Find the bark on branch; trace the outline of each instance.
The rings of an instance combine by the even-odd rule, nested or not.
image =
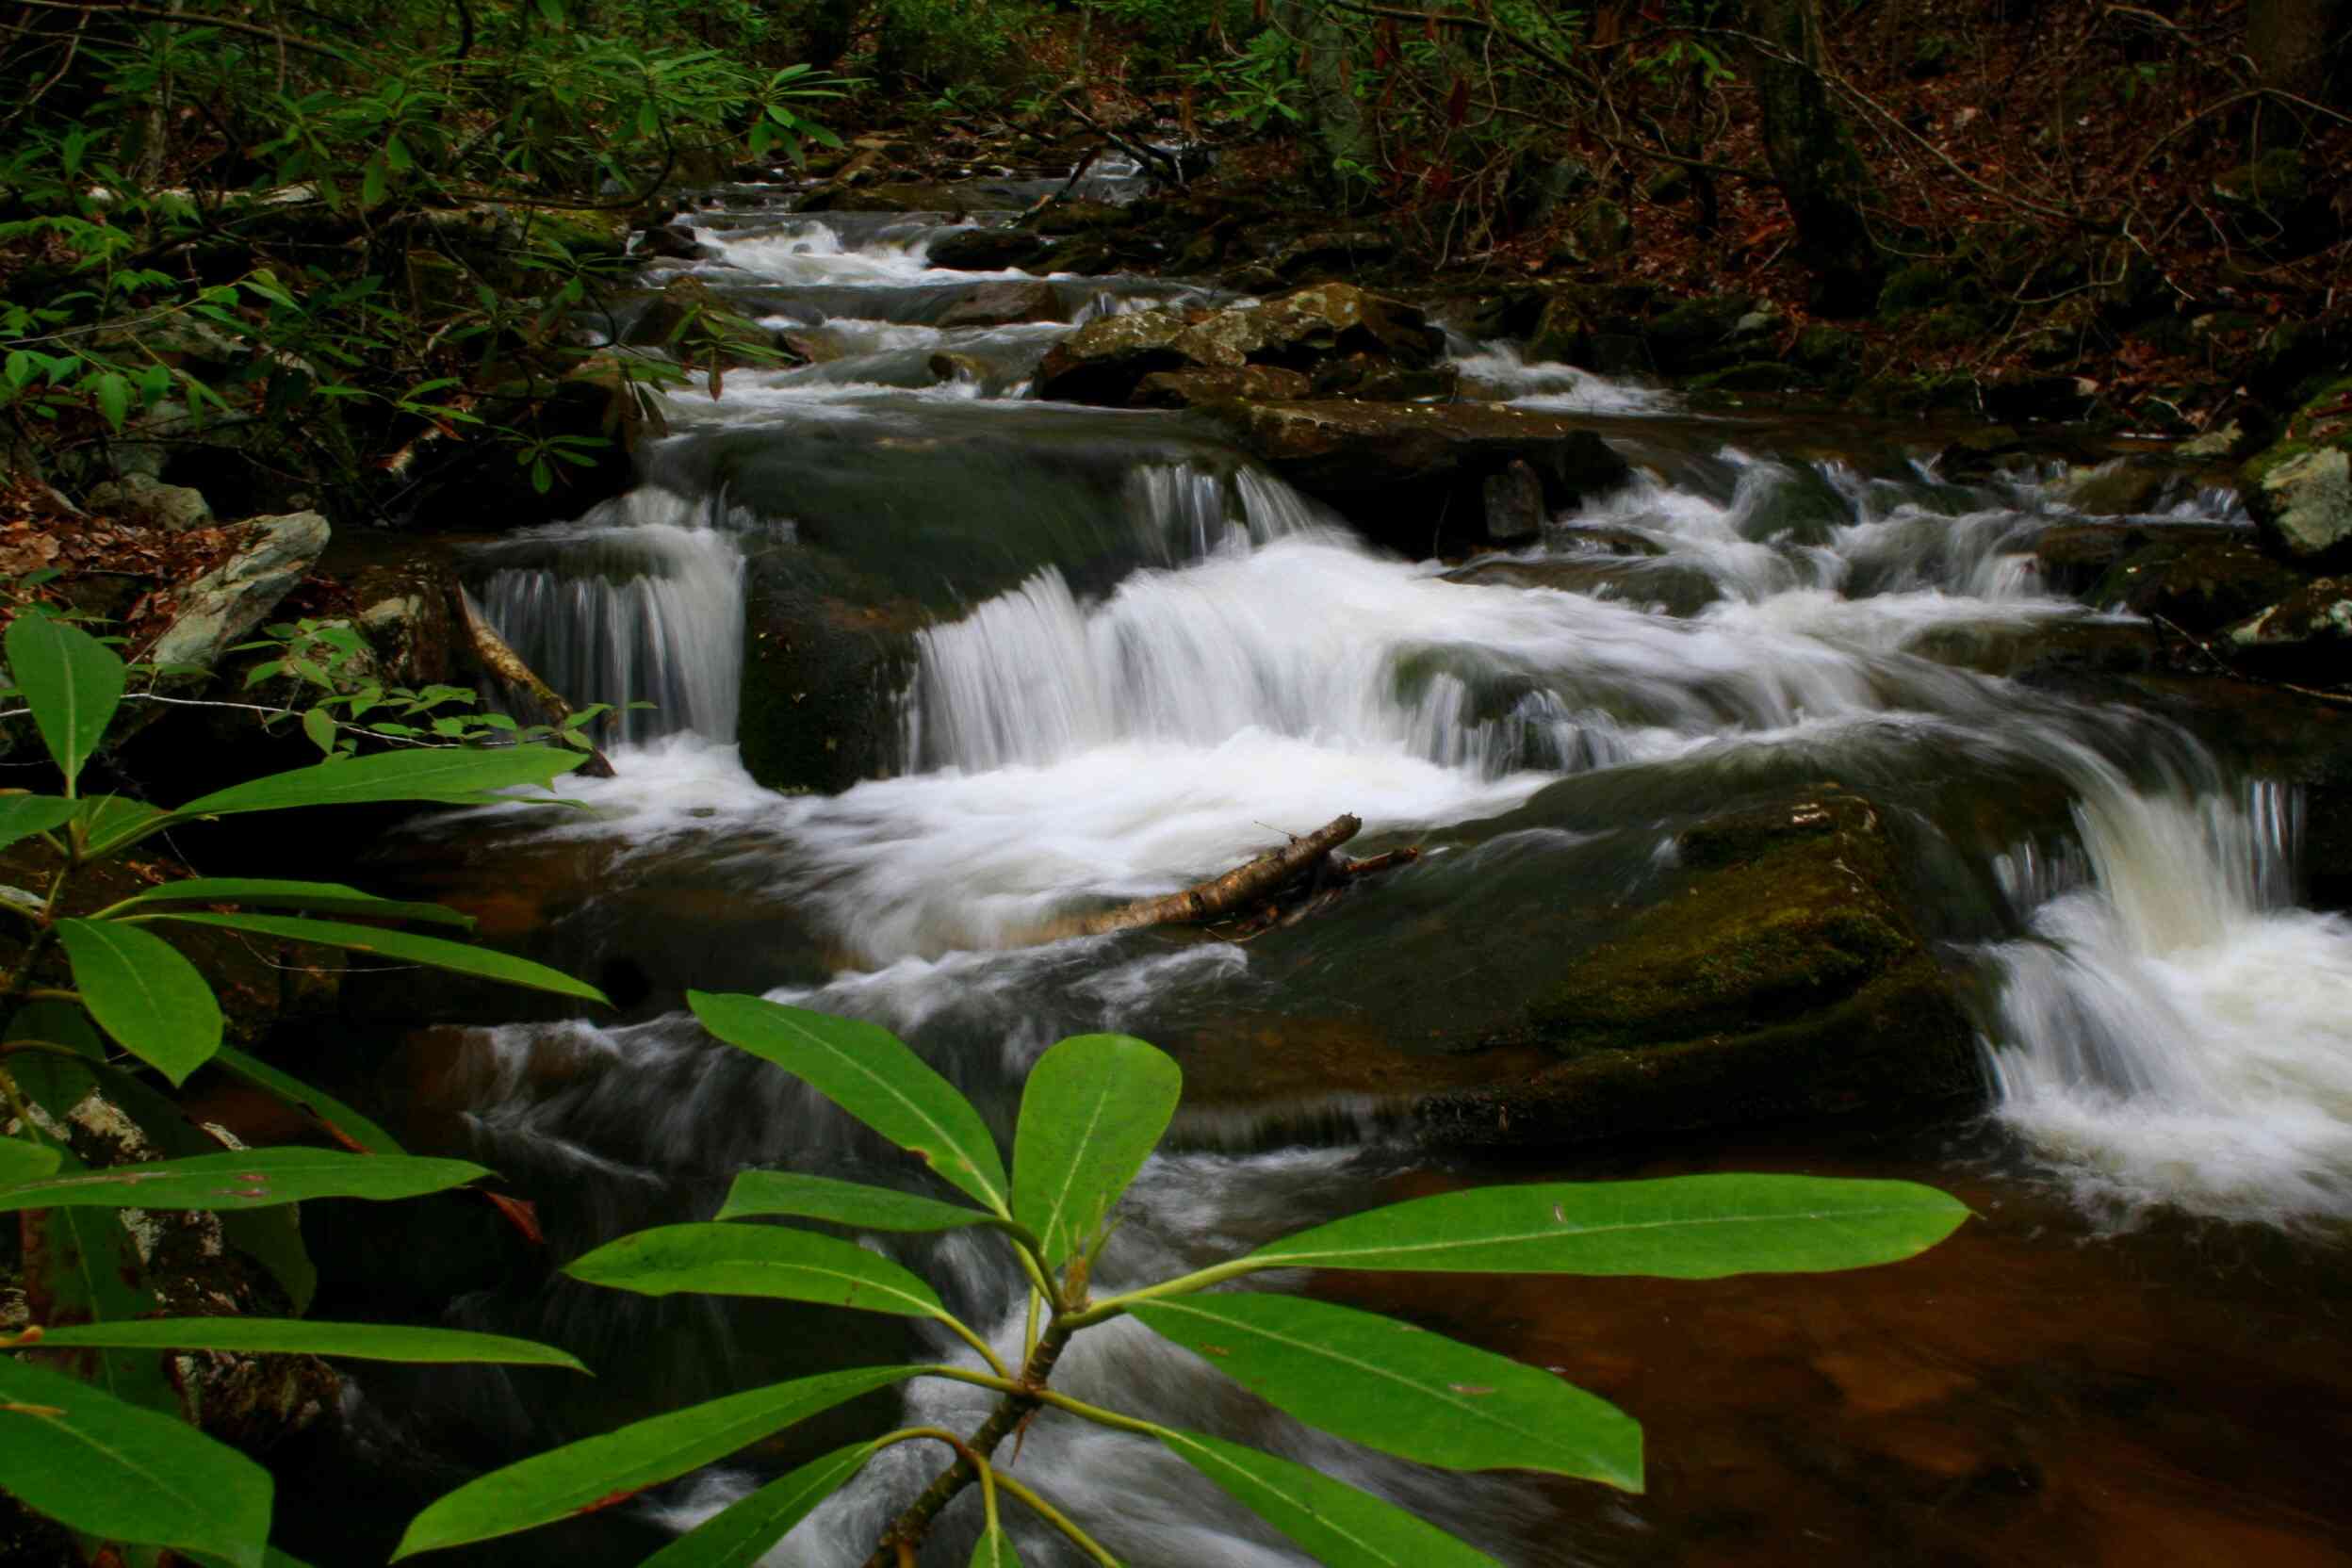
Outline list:
[[[518,710],[528,724],[544,724],[562,730],[572,717],[568,703],[541,678],[478,612],[469,596],[461,588],[455,593],[456,606],[475,657],[504,690],[509,706]],[[614,770],[601,750],[591,745],[587,761],[578,770],[583,777],[614,777]]]

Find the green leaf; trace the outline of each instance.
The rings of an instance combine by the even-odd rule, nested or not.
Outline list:
[[[839,1449],[797,1468],[744,1497],[646,1559],[639,1568],[748,1568],[768,1552],[824,1499],[857,1475],[876,1451],[875,1444],[862,1443]]]
[[[511,1534],[615,1502],[710,1462],[862,1394],[903,1380],[917,1370],[904,1365],[845,1370],[777,1384],[698,1404],[541,1453],[469,1482],[429,1506],[411,1522],[394,1557],[396,1560],[428,1550]]]
[[[907,1233],[931,1232],[995,1222],[991,1215],[936,1200],[836,1179],[788,1172],[747,1170],[739,1173],[717,1217],[721,1220],[756,1216],[787,1216],[825,1220],[874,1231]]]
[[[1274,1455],[1198,1433],[1165,1429],[1159,1433],[1163,1445],[1287,1536],[1324,1568],[1501,1568],[1494,1560],[1437,1527],[1373,1495]]]
[[[325,1198],[351,1198],[378,1200],[413,1197],[463,1184],[491,1173],[482,1168],[457,1160],[367,1155],[302,1148],[271,1148],[141,1163],[0,1187],[0,1211],[78,1206],[239,1210]]]
[[[1015,1145],[1014,1217],[1039,1237],[1048,1268],[1055,1268],[1089,1245],[1115,1202],[1164,1135],[1181,1097],[1182,1072],[1171,1058],[1149,1044],[1127,1036],[1103,1034],[1069,1037],[1048,1050],[1035,1065],[1026,1083]]]
[[[382,1324],[320,1322],[303,1319],[231,1316],[209,1316],[84,1324],[45,1330],[37,1346],[41,1349],[90,1347],[142,1349],[202,1349],[249,1353],[289,1353],[422,1364],[495,1364],[559,1366],[581,1372],[588,1370],[569,1354],[551,1347],[510,1337],[467,1331]]]
[[[129,413],[133,393],[130,383],[119,372],[107,371],[95,375],[89,383],[95,404],[111,430],[120,432]]]
[[[322,708],[313,708],[303,713],[301,723],[305,735],[322,753],[332,756],[335,748],[336,727],[333,716]]]
[[[123,662],[108,648],[76,627],[42,615],[19,614],[7,629],[5,649],[10,669],[53,760],[66,776],[69,793],[120,704],[125,678]]]
[[[58,827],[74,816],[77,803],[61,797],[19,795],[0,797],[0,849],[29,837]]]
[[[205,816],[321,806],[411,801],[472,805],[493,803],[499,798],[490,792],[524,785],[545,785],[580,764],[580,757],[551,748],[520,746],[481,751],[448,749],[386,753],[319,764],[253,779],[204,796],[179,808],[172,816]]]
[[[1728,1173],[1616,1183],[1554,1184],[1487,1187],[1418,1199],[1353,1216],[1279,1240],[1248,1255],[1252,1265],[1418,1271],[1527,1272],[1709,1279],[1742,1272],[1805,1272],[1865,1266],[1914,1256],[1948,1235],[1969,1213],[1956,1199],[1913,1183]]]
[[[221,1041],[222,1021],[218,1003],[204,978],[185,956],[154,934],[115,923],[73,919],[59,922],[56,929],[71,960],[75,987],[93,1018],[118,1043],[159,1070],[176,1086],[216,1052]]]
[[[1009,1537],[999,1523],[990,1522],[975,1544],[969,1568],[1021,1568],[1021,1561]]]
[[[995,1144],[978,1112],[957,1090],[888,1031],[866,1021],[841,1019],[752,997],[689,991],[687,1001],[712,1035],[798,1074],[838,1106],[883,1136],[926,1160],[937,1173],[1000,1217],[1009,1217],[1006,1176]]]
[[[143,918],[242,930],[421,964],[609,1005],[609,1000],[596,988],[542,965],[490,949],[409,932],[288,916],[237,913],[231,914],[167,909]]]
[[[1137,1304],[1132,1313],[1152,1330],[1197,1354],[1265,1399],[1315,1427],[1404,1458],[1455,1469],[1527,1468],[1597,1480],[1632,1492],[1642,1489],[1642,1434],[1639,1424],[1607,1402],[1548,1373],[1398,1321],[1318,1300],[1272,1294],[1219,1294]]]
[[[59,1150],[16,1136],[0,1136],[0,1183],[30,1180],[50,1175],[57,1170],[60,1160]]]
[[[76,816],[92,858],[106,854],[119,845],[141,836],[149,825],[159,823],[167,813],[144,802],[111,794],[80,801]]]
[[[372,919],[430,923],[470,929],[473,918],[436,903],[392,901],[340,884],[256,878],[192,877],[144,890],[114,906],[116,911],[176,903],[233,904],[296,908],[357,915]]]
[[[351,1107],[306,1083],[225,1044],[214,1057],[215,1064],[268,1091],[371,1154],[402,1154],[406,1152],[391,1134]]]
[[[8,1491],[26,1506],[73,1528],[105,1539],[213,1552],[240,1568],[261,1568],[274,1489],[269,1473],[242,1455],[201,1434],[181,1419],[122,1403],[85,1382],[9,1356],[0,1356],[0,1467]]]
[[[564,1272],[585,1282],[656,1297],[682,1291],[809,1301],[901,1315],[945,1319],[945,1308],[930,1284],[898,1265],[843,1239],[779,1227],[692,1223],[644,1230],[595,1250],[566,1266]]]

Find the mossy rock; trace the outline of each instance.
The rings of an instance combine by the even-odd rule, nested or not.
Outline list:
[[[1608,941],[1575,957],[1528,1002],[1520,1028],[1497,1042],[1541,1045],[1557,1062],[1525,1082],[1430,1097],[1418,1108],[1425,1132],[1438,1141],[1514,1144],[1558,1142],[1838,1114],[1883,1114],[1966,1098],[1983,1091],[1972,1028],[1899,900],[1892,845],[1881,812],[1869,802],[1826,786],[1772,806],[1735,811],[1688,828],[1677,841],[1684,871]]]
[[[2121,605],[2138,614],[2163,617],[2194,633],[2211,632],[2253,614],[2285,597],[2302,580],[2298,573],[2263,553],[2249,540],[2220,541],[2194,537],[2184,540],[2161,539],[2129,554],[2107,571],[2085,597],[2094,606]]]
[[[1857,333],[1827,324],[1816,323],[1801,330],[1790,351],[1790,360],[1799,367],[1821,375],[1854,374],[1859,371],[1859,362],[1865,340]]]
[[[1690,300],[1666,310],[1648,323],[1644,332],[1657,365],[1667,373],[1687,373],[1717,368],[1739,358],[1742,350],[1734,341],[1756,302],[1753,295],[1740,291],[1733,291]]]
[[[2311,565],[2340,566],[2352,560],[2352,376],[2341,376],[2313,385],[2278,440],[2249,460],[2239,470],[2240,489],[2267,546],[2288,559]]]
[[[1891,273],[1881,287],[1878,302],[1879,314],[1885,318],[1892,319],[1940,304],[1950,297],[1952,290],[1951,279],[1944,268],[1930,263],[1912,263]]]

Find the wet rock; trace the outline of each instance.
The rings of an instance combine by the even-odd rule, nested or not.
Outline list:
[[[214,519],[211,506],[202,492],[188,486],[167,484],[143,473],[131,473],[119,480],[91,486],[83,498],[90,511],[116,515],[139,525],[177,532],[209,525]]]
[[[1515,459],[1501,469],[1485,477],[1480,487],[1487,539],[1497,544],[1519,543],[1538,538],[1546,517],[1541,479],[1526,462]]]
[[[1069,320],[1069,305],[1049,283],[1009,281],[981,284],[960,297],[933,323],[942,329],[994,326],[1031,321],[1061,322]]]
[[[1284,400],[1306,398],[1310,390],[1309,379],[1304,373],[1273,366],[1252,365],[1232,369],[1184,369],[1159,371],[1144,376],[1129,400],[1132,406],[1170,408],[1200,406],[1236,399]]]
[[[326,519],[313,511],[255,519],[244,523],[245,544],[228,563],[196,580],[179,593],[180,612],[146,654],[149,661],[159,665],[181,664],[211,669],[230,647],[245,640],[293,586],[309,572],[327,545],[331,533]]]
[[[2311,564],[2337,564],[2352,553],[2352,376],[2331,383],[2293,415],[2282,438],[2243,466],[2239,477],[2241,492],[2266,543],[2289,559]]]
[[[2085,598],[2096,607],[2120,606],[2135,613],[2165,619],[2194,633],[2212,632],[2285,598],[2301,582],[2300,575],[2267,555],[2243,535],[2233,540],[2206,537],[2159,538],[2124,557],[2094,584]]]
[[[1686,829],[1677,841],[1684,874],[1604,943],[1571,959],[1532,996],[1509,1037],[1542,1045],[1557,1061],[1522,1082],[1429,1096],[1417,1108],[1423,1133],[1439,1142],[1545,1146],[1660,1131],[1757,1124],[1795,1117],[1886,1114],[1982,1094],[1972,1027],[1898,899],[1892,843],[1880,812],[1867,801],[1826,789],[1775,806],[1734,812]]]
[[[1037,235],[1021,229],[960,229],[933,241],[925,256],[928,266],[945,270],[994,271],[1026,267],[1043,254],[1048,243]]]
[[[399,561],[375,563],[362,568],[351,580],[352,620],[377,657],[379,677],[390,684],[414,688],[451,680],[456,669],[460,632],[454,610],[458,578],[445,557],[418,554]]]
[[[1316,366],[1310,389],[1315,398],[1331,397],[1378,401],[1451,401],[1459,393],[1461,375],[1454,366],[1406,367],[1382,355],[1360,352]]]
[[[1563,509],[1622,482],[1631,472],[1624,459],[1576,418],[1491,403],[1263,402],[1240,399],[1213,409],[1247,449],[1297,487],[1332,503],[1375,540],[1416,555],[1429,552],[1433,540],[1485,543],[1486,480],[1519,461],[1537,475],[1547,508]]]
[[[1800,331],[1790,351],[1791,361],[1802,368],[1819,374],[1857,373],[1865,340],[1855,332],[1818,322]]]
[[[1327,284],[1298,290],[1259,305],[1228,309],[1191,318],[1168,310],[1136,312],[1092,321],[1047,353],[1037,374],[1038,396],[1056,400],[1115,404],[1126,402],[1145,375],[1189,367],[1231,369],[1256,363],[1302,369],[1327,360],[1361,353],[1383,356],[1409,369],[1432,368],[1443,354],[1443,338],[1417,308],[1341,284]]]
[[[2231,419],[2204,433],[2180,443],[2173,450],[2177,457],[2193,462],[2217,462],[2236,460],[2248,455],[2252,448],[2252,438],[2236,419]]]
[[[1703,569],[1686,564],[1640,556],[1609,556],[1595,553],[1533,562],[1487,562],[1447,573],[1446,581],[1561,591],[1656,609],[1671,616],[1689,618],[1723,596],[1719,583]]]
[[[745,594],[746,638],[739,727],[742,761],[754,778],[771,789],[836,792],[890,770],[899,760],[899,697],[913,668],[913,631],[923,620],[920,608],[902,601],[822,551],[783,544],[752,556]]]
[[[2111,517],[2150,514],[2156,509],[2179,470],[2162,459],[2120,458],[2092,468],[2072,470],[2058,490],[2058,498],[2066,506],[2086,515]]]
[[[1904,644],[1903,651],[1942,663],[2040,686],[2063,683],[2083,676],[2132,676],[2167,669],[2168,649],[2165,636],[2148,623],[2084,618],[2023,624],[2013,621],[1941,624]]]
[[[636,253],[643,257],[691,262],[713,259],[720,253],[717,249],[699,240],[692,225],[684,222],[673,222],[645,231]]]
[[[2282,677],[2306,685],[2330,685],[2342,680],[2352,659],[2352,578],[2322,577],[2303,583],[2278,602],[2228,628],[2220,636],[2247,670]]]
[[[1555,295],[1545,300],[1527,337],[1527,355],[1532,361],[1583,365],[1590,348],[1592,329],[1581,309],[1572,299]]]
[[[925,367],[939,384],[960,382],[986,384],[991,374],[987,364],[970,355],[951,352],[938,352],[930,356]]]

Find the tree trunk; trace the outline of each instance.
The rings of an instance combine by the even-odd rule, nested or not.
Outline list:
[[[2246,47],[2262,86],[2334,107],[2347,98],[2347,33],[2352,31],[2352,5],[2344,0],[2247,0]]]
[[[1346,63],[1349,42],[1348,18],[1317,0],[1278,0],[1274,12],[1276,21],[1298,41],[1300,50],[1299,74],[1304,85],[1307,126],[1322,156],[1309,173],[1317,186],[1329,191],[1345,184],[1338,171],[1343,164],[1362,166],[1369,162],[1370,140]]]
[[[1849,318],[1873,310],[1884,271],[1883,256],[1863,214],[1875,198],[1874,185],[1844,122],[1831,103],[1822,74],[1821,0],[1756,0],[1750,9],[1756,32],[1768,45],[1753,52],[1766,155],[1796,229],[1796,253],[1815,275],[1811,308],[1819,315]]]

